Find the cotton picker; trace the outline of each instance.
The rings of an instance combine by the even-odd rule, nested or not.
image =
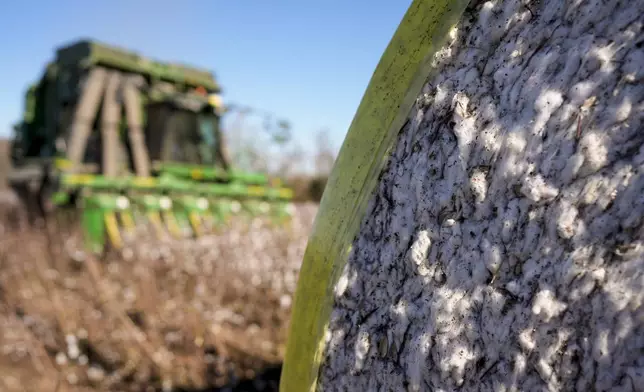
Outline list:
[[[102,251],[106,243],[118,248],[123,244],[123,231],[134,231],[140,221],[148,222],[157,234],[180,237],[200,235],[221,225],[234,215],[254,216],[265,215],[278,223],[288,219],[291,211],[291,190],[282,186],[280,179],[261,174],[236,170],[227,153],[227,145],[221,130],[221,120],[226,110],[220,98],[221,89],[212,73],[189,66],[152,61],[135,53],[91,41],[80,41],[57,50],[55,59],[47,66],[42,78],[26,91],[24,119],[16,127],[11,153],[13,168],[9,183],[26,205],[32,220],[64,207],[81,207],[82,224],[87,246],[93,251]]]

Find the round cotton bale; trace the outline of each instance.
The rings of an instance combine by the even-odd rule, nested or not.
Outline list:
[[[361,108],[356,115],[327,188],[302,266],[283,378],[309,372],[298,380],[301,390],[402,391],[641,390],[644,383],[644,135],[644,1],[612,1],[506,0],[502,1],[472,1],[458,12],[458,22],[446,35],[447,43],[432,51],[426,81],[411,108],[400,105],[407,115],[388,146],[376,150],[381,156],[361,161],[350,148],[358,137],[369,138],[369,132],[359,129]],[[356,166],[383,158],[383,169],[373,162],[371,175],[355,175],[365,169]],[[364,210],[355,207],[345,216],[338,215],[339,204],[358,205],[367,199]],[[412,18],[416,0],[399,28],[397,35]],[[294,390],[295,382],[282,378],[283,390]],[[385,131],[371,131],[386,144]],[[296,365],[296,356],[306,358],[305,365]],[[321,283],[306,285],[317,278]]]

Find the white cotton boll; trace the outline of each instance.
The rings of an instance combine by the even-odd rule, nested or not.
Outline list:
[[[76,345],[78,341],[76,336],[73,334],[68,334],[65,336],[65,340],[67,344],[68,345]]]
[[[66,377],[67,382],[72,385],[76,385],[77,384],[79,380],[78,376],[74,373],[68,373]]]
[[[522,185],[521,190],[522,194],[534,202],[538,202],[543,199],[547,200],[551,200],[555,198],[558,194],[558,190],[553,186],[547,184],[541,175],[538,174],[534,176],[529,176],[525,177]]]
[[[575,234],[575,225],[578,212],[576,208],[568,203],[567,203],[562,206],[561,211],[557,220],[557,231],[560,237],[566,239],[572,238]]]
[[[358,337],[356,341],[354,350],[355,354],[355,359],[353,367],[353,371],[358,371],[362,370],[367,357],[368,352],[371,347],[370,336],[366,330],[359,331]]]
[[[55,357],[55,361],[58,366],[63,366],[67,364],[67,358],[66,354],[62,352],[58,352]]]
[[[70,359],[74,360],[78,358],[80,354],[80,350],[78,346],[76,345],[72,345],[70,346],[69,346],[67,351],[67,355]]]
[[[516,154],[522,153],[526,147],[527,142],[524,136],[518,132],[512,132],[507,136],[506,141],[506,147],[508,151]]]
[[[527,329],[518,334],[518,339],[519,343],[522,348],[526,351],[531,351],[536,347],[536,343],[533,337],[534,330]]]
[[[98,382],[102,381],[105,377],[105,372],[102,368],[95,366],[91,366],[87,371],[87,375],[89,380],[93,382]]]
[[[608,160],[608,152],[605,145],[605,142],[600,134],[596,132],[587,132],[582,137],[581,143],[583,147],[584,159],[584,165],[582,168],[582,173],[593,173],[605,166]]]
[[[282,295],[280,298],[280,306],[283,308],[290,308],[292,301],[291,296],[287,295]]]
[[[427,266],[427,258],[428,254],[431,244],[431,240],[429,234],[426,230],[421,230],[417,235],[417,237],[411,247],[410,258],[419,275],[423,276],[427,276],[430,272]]]
[[[488,185],[486,177],[486,173],[483,170],[475,169],[470,177],[470,189],[474,195],[476,203],[481,203],[486,199]]]
[[[498,271],[503,260],[501,249],[496,245],[492,245],[486,250],[485,255],[485,264],[490,273],[494,274]]]
[[[540,94],[535,102],[534,107],[535,110],[538,114],[535,120],[533,128],[536,134],[543,129],[555,110],[556,110],[562,105],[563,101],[562,92],[555,90],[545,90]]]
[[[551,318],[559,316],[566,308],[566,304],[562,302],[557,300],[552,291],[548,290],[542,290],[537,293],[533,302],[532,309],[533,314],[541,316],[546,320],[544,321],[549,321]]]

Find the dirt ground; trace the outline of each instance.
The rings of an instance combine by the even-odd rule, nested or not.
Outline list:
[[[71,217],[50,220],[44,228],[26,228],[11,197],[3,194],[0,198],[0,389],[4,391],[191,391],[277,391],[292,299],[300,263],[317,207],[313,204],[298,204],[294,220],[289,227],[276,228],[260,221],[234,221],[224,232],[194,240],[158,240],[142,231],[119,252],[114,251],[99,259],[82,252],[79,229]]]

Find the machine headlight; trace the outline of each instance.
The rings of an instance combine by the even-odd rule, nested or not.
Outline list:
[[[223,102],[221,96],[218,94],[212,94],[208,96],[208,101],[211,106],[215,108],[220,108],[223,106]]]

